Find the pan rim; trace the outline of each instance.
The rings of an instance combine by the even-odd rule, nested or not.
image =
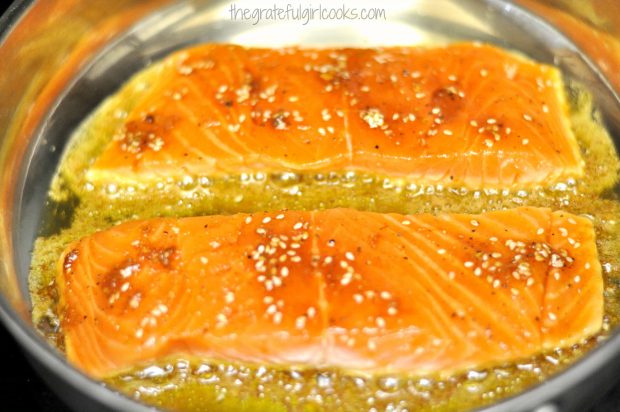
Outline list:
[[[57,379],[61,380],[85,396],[98,402],[107,407],[118,410],[153,411],[152,407],[147,406],[92,379],[71,365],[36,332],[12,307],[8,300],[0,293],[0,320],[30,358],[34,359]],[[479,410],[492,412],[521,410],[534,410],[546,405],[555,405],[562,396],[596,374],[620,359],[620,331],[616,330],[610,337],[563,371],[528,389],[494,404],[484,407]],[[35,2],[34,0],[15,0],[0,19],[0,47],[3,46],[8,35],[18,23],[21,18]],[[521,8],[514,4],[510,7]]]

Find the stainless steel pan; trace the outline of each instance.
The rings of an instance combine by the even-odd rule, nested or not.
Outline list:
[[[36,369],[63,400],[77,410],[145,410],[149,408],[117,393],[90,379],[72,367],[38,335],[30,321],[27,276],[33,242],[37,235],[47,229],[41,226],[42,215],[49,212],[46,195],[49,183],[71,130],[107,95],[111,93],[131,74],[172,50],[191,43],[211,41],[229,41],[254,45],[309,44],[365,45],[440,42],[456,39],[478,39],[521,50],[540,60],[555,63],[568,75],[579,79],[593,90],[611,132],[620,144],[620,3],[615,0],[569,1],[441,0],[341,2],[356,7],[383,7],[386,11],[386,19],[371,21],[325,21],[306,24],[290,21],[264,22],[256,26],[247,21],[231,21],[227,1],[121,0],[22,0],[15,2],[0,20],[0,295],[0,319],[20,344]],[[601,393],[616,380],[615,370],[620,364],[620,336],[615,335],[566,371],[519,395],[489,407],[489,411],[536,410],[540,411],[579,410],[595,393]],[[243,1],[236,6],[261,7],[260,2]],[[62,214],[57,214],[57,225],[63,225]]]

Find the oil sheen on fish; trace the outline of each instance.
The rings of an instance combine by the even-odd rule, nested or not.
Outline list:
[[[327,49],[250,49],[232,45],[208,44],[177,52],[143,74],[144,91],[140,91],[121,125],[86,173],[91,182],[153,182],[186,176],[211,176],[263,172],[291,172],[354,171],[404,179],[416,184],[476,188],[525,188],[548,185],[583,175],[584,164],[570,124],[562,79],[557,69],[487,45],[464,43],[435,48]]]
[[[58,263],[59,308],[68,360],[94,377],[103,377],[171,355],[186,354],[211,359],[243,361],[272,365],[326,366],[369,372],[444,373],[526,357],[546,349],[572,345],[599,331],[603,315],[603,283],[591,220],[548,208],[523,207],[480,214],[400,215],[337,209],[322,211],[292,211],[182,218],[163,218],[127,222],[79,240],[68,247]]]

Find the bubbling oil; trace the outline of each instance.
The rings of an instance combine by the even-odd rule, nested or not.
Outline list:
[[[187,411],[202,410],[207,404],[213,411],[242,410],[252,411],[261,410],[279,411],[300,410],[360,411],[365,410],[405,411],[418,410],[460,410],[490,403],[541,381],[570,359],[563,353],[551,352],[522,362],[503,365],[488,369],[478,369],[447,377],[375,376],[350,373],[329,369],[317,370],[264,368],[264,366],[202,361],[187,359],[172,359],[157,366],[148,366],[117,377],[108,382],[136,398],[161,407]],[[583,352],[592,344],[588,343],[577,350]]]
[[[47,285],[33,294],[40,300],[35,306],[34,319],[51,342],[62,345],[62,335],[54,308],[55,300],[53,279],[57,258],[68,242],[128,219],[158,216],[189,216],[216,212],[255,209],[259,198],[264,198],[259,208],[278,209],[286,201],[279,190],[289,190],[292,184],[302,188],[296,208],[313,209],[331,195],[321,191],[326,187],[348,193],[349,197],[336,197],[324,207],[343,205],[363,209],[407,213],[423,211],[433,213],[449,210],[476,213],[486,210],[513,207],[524,204],[549,207],[592,217],[596,231],[598,251],[605,279],[605,317],[603,330],[592,338],[571,347],[547,352],[511,363],[444,376],[407,374],[377,376],[335,369],[281,368],[199,359],[180,356],[137,367],[105,380],[107,384],[136,399],[168,409],[187,411],[204,409],[215,410],[393,410],[457,410],[482,406],[520,392],[563,370],[609,336],[609,331],[620,323],[620,229],[620,204],[613,194],[593,200],[590,195],[579,194],[575,187],[536,193],[503,191],[497,192],[466,192],[434,189],[430,191],[384,184],[386,179],[360,180],[349,186],[352,177],[329,178],[319,177],[319,182],[330,181],[329,185],[316,184],[316,176],[308,181],[286,178],[287,185],[281,186],[281,176],[237,177],[251,187],[258,185],[256,194],[232,203],[233,194],[210,205],[201,198],[192,196],[167,202],[140,202],[120,196],[102,205],[99,196],[79,195],[79,204],[74,208],[71,226],[37,241],[31,284]],[[210,189],[219,191],[218,185],[225,183],[216,181],[209,182]],[[227,187],[237,187],[237,180],[226,179]],[[363,193],[374,193],[372,202]],[[274,196],[265,196],[267,186]]]

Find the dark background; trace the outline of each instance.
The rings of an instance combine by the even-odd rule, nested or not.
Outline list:
[[[3,405],[0,409],[9,411],[16,410],[38,412],[36,411],[54,412],[67,411],[68,409],[42,381],[28,363],[22,354],[21,350],[3,326],[0,324],[0,355],[2,359],[2,373],[0,373],[0,399]],[[607,393],[601,393],[599,399],[593,400],[594,406],[589,412],[597,412],[620,411],[620,383]],[[9,0],[0,0],[0,14],[8,8]]]

